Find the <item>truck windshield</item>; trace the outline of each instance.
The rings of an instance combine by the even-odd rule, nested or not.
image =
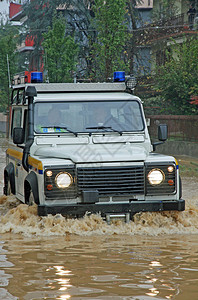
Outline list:
[[[144,124],[140,105],[138,101],[132,100],[134,101],[100,101],[94,102],[90,101],[74,102],[36,102],[34,106],[34,129],[36,133],[74,133],[72,134],[81,133],[106,132],[108,131],[115,132],[138,132],[144,130]]]

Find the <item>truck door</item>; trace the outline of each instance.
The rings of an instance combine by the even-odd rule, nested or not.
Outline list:
[[[23,168],[22,164],[22,160],[20,160],[17,165],[18,170],[17,187],[17,191],[20,196],[24,196],[24,182],[25,178],[27,175],[27,171]],[[23,111],[23,126],[25,134],[24,145],[26,142],[27,138],[28,126],[28,122],[27,118],[28,114],[27,113],[27,109],[26,109],[24,110]]]
[[[19,170],[21,163],[22,154],[22,150],[17,144],[14,148],[11,143],[9,147],[10,148],[9,153],[9,162],[13,163],[15,170],[15,182],[16,194],[18,191],[18,186],[19,186],[18,182],[20,170]],[[12,140],[13,136],[13,129],[16,127],[21,127],[22,117],[22,107],[16,106],[16,107],[14,106],[12,110],[12,114],[11,125],[10,136]]]
[[[19,197],[20,199],[24,192],[24,179],[27,174],[22,165],[22,159],[24,144],[26,142],[24,139],[24,143],[21,145],[16,145],[12,148],[11,155],[9,155],[9,162],[12,162],[15,168],[15,183],[16,193]],[[13,131],[15,127],[23,127],[25,130],[25,138],[26,140],[27,132],[27,109],[23,109],[25,108],[21,106],[17,106],[12,108],[12,117],[11,128],[10,135],[12,140],[13,136]]]

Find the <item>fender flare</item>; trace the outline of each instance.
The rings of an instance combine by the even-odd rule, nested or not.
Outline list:
[[[28,203],[29,191],[31,188],[34,197],[35,203],[38,205],[40,201],[39,201],[38,184],[38,180],[36,174],[34,172],[30,172],[26,177],[24,183],[24,189],[25,199],[25,203]]]
[[[14,164],[10,162],[4,169],[4,193],[6,193],[6,189],[8,181],[9,179],[10,183],[11,189],[12,194],[16,195],[15,180],[15,169]]]

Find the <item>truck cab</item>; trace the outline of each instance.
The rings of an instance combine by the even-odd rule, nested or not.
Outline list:
[[[55,214],[59,213],[66,216],[75,217],[81,217],[87,213],[98,213],[107,220],[116,216],[123,216],[127,220],[131,219],[136,212],[175,210],[181,211],[185,209],[185,202],[181,197],[181,183],[177,160],[173,157],[159,154],[154,151],[157,145],[165,141],[167,137],[167,127],[163,124],[159,125],[159,142],[152,144],[150,138],[143,109],[142,101],[134,95],[124,82],[114,83],[21,83],[13,86],[12,91],[10,114],[9,145],[6,154],[6,166],[4,170],[4,195],[12,193],[22,202],[31,205],[37,203],[39,215]]]

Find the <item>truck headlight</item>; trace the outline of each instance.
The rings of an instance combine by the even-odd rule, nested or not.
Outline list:
[[[63,189],[67,188],[73,183],[73,179],[71,175],[69,173],[65,172],[61,172],[57,174],[55,178],[55,182],[58,188]]]
[[[154,186],[154,185],[158,185],[162,183],[164,181],[165,177],[165,175],[163,171],[159,169],[154,169],[150,170],[150,171],[147,176],[148,180],[149,183]]]

